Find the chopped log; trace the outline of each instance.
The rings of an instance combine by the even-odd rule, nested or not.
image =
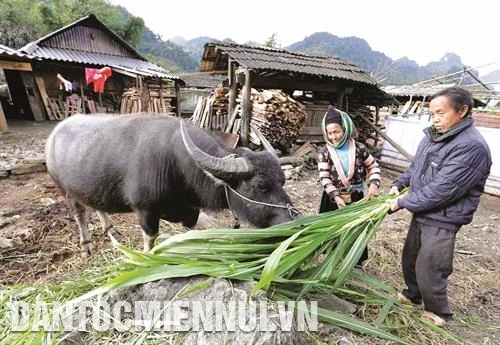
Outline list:
[[[307,154],[311,151],[313,150],[313,148],[310,143],[311,142],[306,142],[295,151],[292,155],[293,156],[298,157],[302,157]]]
[[[296,165],[300,165],[303,163],[303,159],[302,157],[288,156],[284,156],[286,157],[281,157],[278,159],[281,166],[282,165],[286,165],[288,164],[296,166]]]

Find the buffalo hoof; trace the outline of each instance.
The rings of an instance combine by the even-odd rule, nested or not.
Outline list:
[[[122,233],[121,233],[113,227],[108,230],[107,229],[107,233],[113,243],[118,242],[122,242],[123,237]]]
[[[81,244],[81,254],[83,258],[87,258],[94,254],[94,250],[93,245],[92,243]]]

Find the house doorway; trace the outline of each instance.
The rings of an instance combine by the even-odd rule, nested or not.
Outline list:
[[[0,82],[2,85],[2,91],[0,95],[1,105],[3,109],[6,119],[13,119],[34,121],[35,119],[33,112],[31,108],[28,93],[32,92],[35,97],[35,89],[25,87],[21,74],[23,72],[16,70],[3,69],[3,82],[0,74]]]

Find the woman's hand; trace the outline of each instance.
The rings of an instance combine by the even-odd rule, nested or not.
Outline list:
[[[346,204],[344,200],[339,196],[338,196],[336,197],[335,197],[334,201],[335,201],[338,207],[338,209],[340,209],[346,207]]]
[[[379,187],[373,183],[369,185],[367,193],[367,198],[370,199],[370,198],[378,196],[379,192]]]

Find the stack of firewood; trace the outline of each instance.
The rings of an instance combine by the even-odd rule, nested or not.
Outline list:
[[[375,114],[369,107],[360,105],[350,104],[349,114],[353,121],[358,131],[358,136],[357,140],[365,144],[370,150],[372,154],[375,158],[379,157],[381,150],[382,137],[370,126],[361,118],[362,116],[369,121],[374,125],[381,130],[385,129],[377,120]]]
[[[202,128],[224,131],[228,120],[228,96],[229,88],[219,84],[214,91],[209,97],[200,97],[198,100],[197,105],[191,118],[191,121]]]
[[[133,113],[138,113],[142,111],[142,98],[140,93],[138,89],[133,88],[129,88],[123,92],[122,97],[120,109],[120,113],[124,114]]]
[[[251,97],[251,124],[256,127],[270,143],[274,147],[287,152],[295,142],[304,124],[307,117],[307,113],[304,105],[295,100],[285,93],[280,90],[263,90],[261,93],[252,88]],[[240,97],[237,101],[241,103]]]
[[[286,152],[295,142],[305,122],[307,116],[306,107],[280,90],[263,90],[262,93],[252,88],[251,97],[251,127],[250,140],[254,147],[263,145],[256,132],[260,132],[273,147]],[[229,117],[228,110],[228,96],[229,88],[219,85],[209,98],[200,98],[192,117],[192,122],[203,128],[215,129],[235,134],[239,132],[241,123],[242,104],[241,93],[236,100],[237,104],[234,112]]]
[[[227,116],[228,112],[228,95],[230,88],[221,84],[220,84],[214,89],[213,96],[213,102],[212,106],[213,110],[213,115],[226,116]]]
[[[175,107],[172,106],[171,102],[175,95],[170,89],[162,89],[158,86],[152,85],[148,85],[148,88],[144,88],[142,94],[141,91],[135,88],[131,88],[127,89],[123,92],[121,101],[120,112],[124,114],[131,113],[139,113],[143,112],[152,113],[159,113],[171,115],[175,115]]]
[[[198,98],[197,104],[193,114],[191,117],[191,121],[195,124],[202,128],[207,128],[211,129],[212,122],[213,104],[213,97],[212,96],[208,97],[202,97]]]

